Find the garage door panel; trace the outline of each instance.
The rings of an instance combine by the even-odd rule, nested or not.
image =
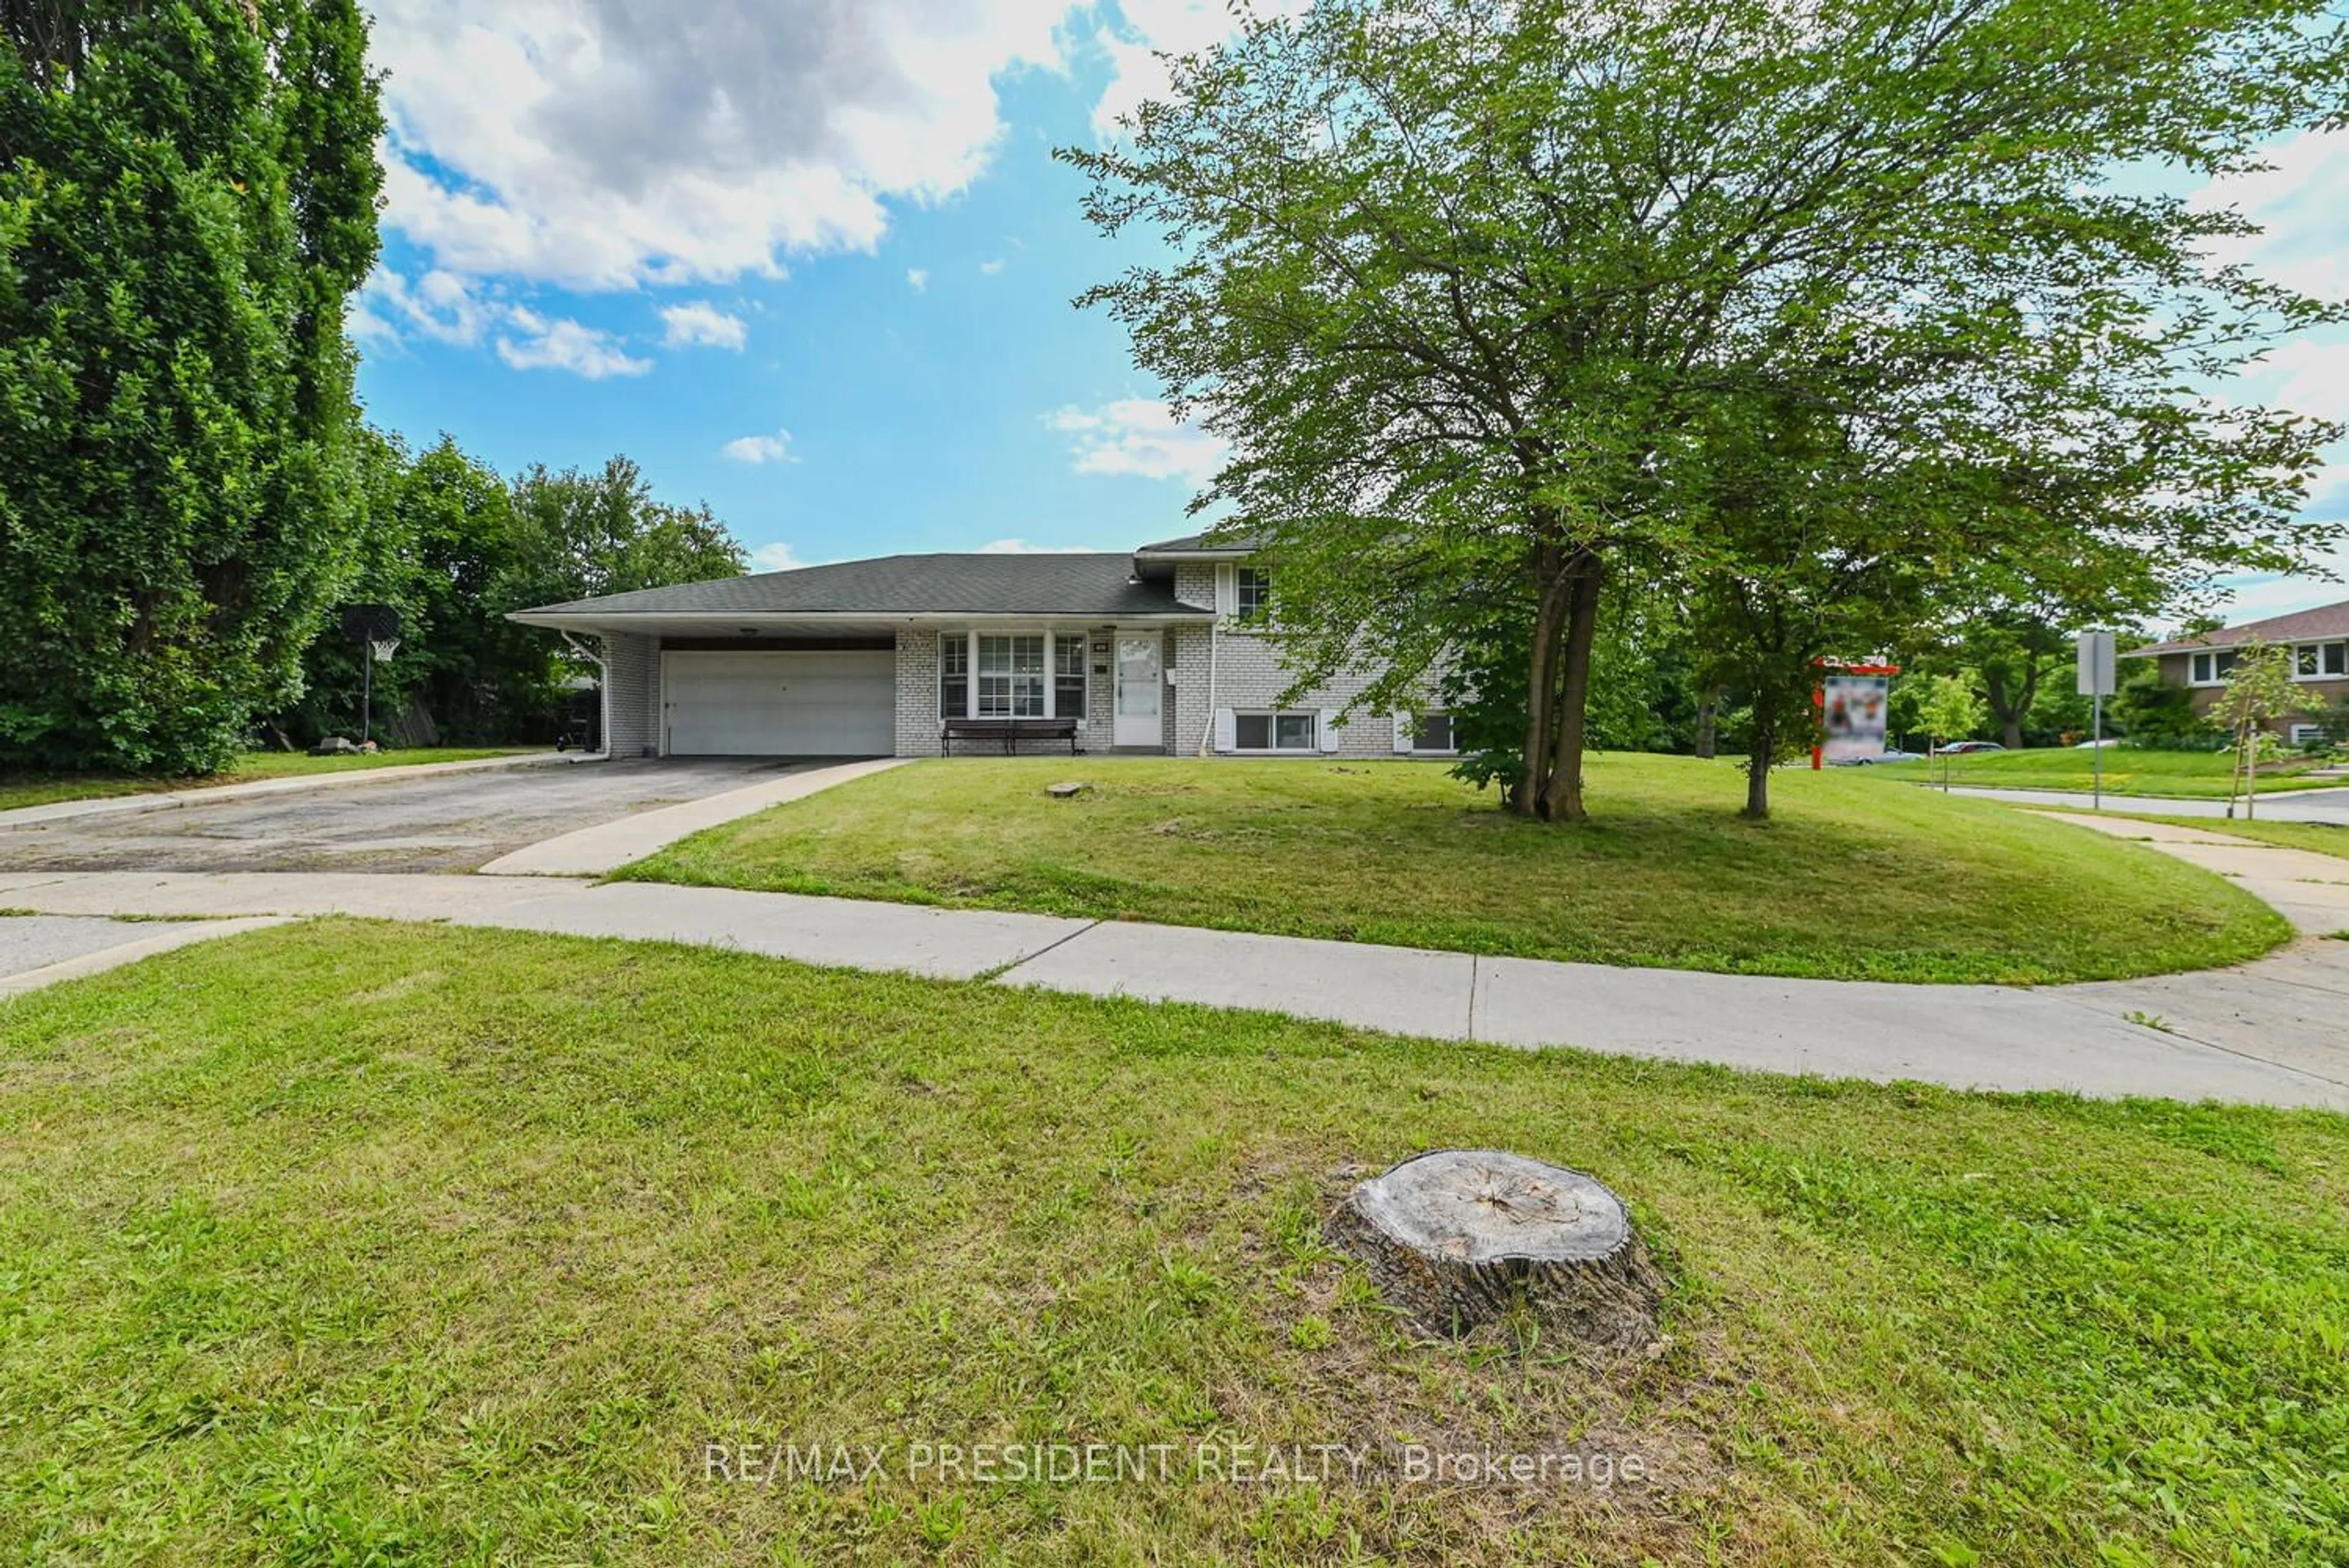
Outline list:
[[[887,755],[895,750],[895,654],[884,650],[808,652],[671,652],[664,656],[663,684],[667,753],[677,755]]]

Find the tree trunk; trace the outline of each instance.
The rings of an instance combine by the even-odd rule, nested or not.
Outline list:
[[[1542,801],[1541,815],[1551,821],[1580,821],[1588,819],[1583,799],[1583,757],[1586,741],[1590,662],[1600,597],[1599,563],[1595,556],[1583,551],[1571,583],[1555,755]]]
[[[1498,1150],[1440,1150],[1415,1157],[1356,1187],[1326,1223],[1325,1233],[1334,1245],[1362,1263],[1376,1288],[1425,1333],[1455,1338],[1523,1303],[1546,1324],[1598,1345],[1628,1348],[1651,1344],[1661,1282],[1616,1194],[1588,1175]]]
[[[1752,739],[1746,767],[1748,773],[1746,800],[1741,815],[1751,820],[1766,820],[1769,814],[1769,777],[1775,747],[1775,722],[1763,711],[1764,702],[1757,701],[1751,733]]]
[[[1710,761],[1716,756],[1718,742],[1718,721],[1720,692],[1716,690],[1705,692],[1699,703],[1694,744],[1694,756]]]
[[[1521,773],[1509,798],[1510,810],[1528,816],[1539,811],[1545,793],[1554,709],[1555,674],[1560,628],[1564,619],[1568,584],[1556,570],[1555,552],[1546,547],[1537,554],[1537,571],[1541,576],[1539,597],[1529,654],[1526,722],[1521,753]]]

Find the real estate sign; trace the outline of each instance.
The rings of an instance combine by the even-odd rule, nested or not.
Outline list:
[[[1830,672],[1824,677],[1821,701],[1824,756],[1830,763],[1880,758],[1885,751],[1889,680],[1886,675]]]

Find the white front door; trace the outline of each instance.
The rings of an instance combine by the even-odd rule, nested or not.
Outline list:
[[[1163,690],[1160,636],[1121,636],[1117,640],[1113,743],[1119,747],[1164,747],[1161,711]]]

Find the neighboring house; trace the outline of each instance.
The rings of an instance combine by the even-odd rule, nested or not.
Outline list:
[[[2334,700],[2349,696],[2349,600],[2130,650],[2125,657],[2156,659],[2164,682],[2191,690],[2196,711],[2207,713],[2217,702],[2240,649],[2253,642],[2289,649],[2302,701],[2272,727],[2295,746],[2320,737],[2319,719]]]
[[[1250,562],[1252,550],[1189,535],[1117,554],[973,554],[899,556],[648,589],[514,612],[511,619],[597,639],[605,670],[604,728],[612,755],[939,755],[945,722],[1072,718],[1085,750],[1173,755],[1448,755],[1454,750],[1448,714],[1340,714],[1371,677],[1343,679],[1286,707],[1277,701],[1290,680],[1261,624],[1268,577]],[[990,748],[957,739],[956,752]]]

